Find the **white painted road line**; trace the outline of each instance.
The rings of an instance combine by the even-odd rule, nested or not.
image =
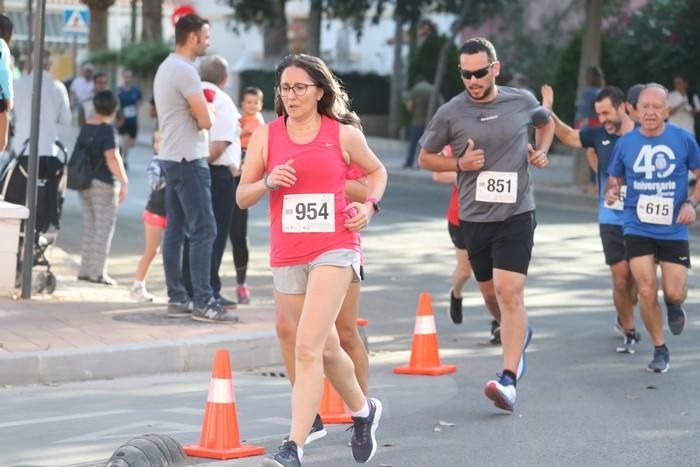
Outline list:
[[[87,418],[107,416],[125,414],[135,412],[132,410],[113,410],[115,411],[93,412],[62,416],[39,418],[10,422],[6,422],[0,423],[0,429],[7,428],[30,425],[57,422]]]

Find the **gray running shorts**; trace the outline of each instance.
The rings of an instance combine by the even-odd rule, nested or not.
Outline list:
[[[309,272],[317,266],[351,267],[355,273],[352,282],[359,282],[361,275],[360,269],[361,265],[360,260],[360,253],[356,251],[348,249],[337,249],[328,251],[320,255],[308,263],[300,265],[276,267],[272,267],[273,283],[274,287],[278,292],[286,294],[304,294],[306,290]]]

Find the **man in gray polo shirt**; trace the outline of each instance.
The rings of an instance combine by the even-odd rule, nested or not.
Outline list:
[[[168,317],[192,316],[196,320],[215,322],[227,322],[236,321],[236,317],[227,313],[214,297],[210,283],[211,251],[216,232],[216,226],[213,214],[210,188],[211,182],[207,158],[209,154],[207,131],[212,125],[213,118],[204,96],[202,83],[193,62],[196,57],[204,55],[209,43],[209,22],[195,14],[180,17],[175,27],[176,48],[159,67],[154,80],[154,98],[159,117],[158,121],[161,138],[159,157],[166,179],[166,211],[168,223],[163,240],[163,259],[169,300]],[[182,266],[183,242],[187,233],[190,239],[189,260],[193,296],[189,298],[183,281]]]
[[[528,326],[524,300],[524,287],[532,249],[535,220],[535,205],[533,189],[528,170],[528,161],[541,169],[548,165],[547,152],[552,142],[555,127],[547,112],[541,117],[542,109],[529,91],[506,87],[497,87],[495,80],[500,71],[495,49],[487,39],[475,38],[465,42],[460,51],[460,71],[466,90],[441,107],[428,125],[420,141],[422,149],[419,158],[420,167],[434,171],[458,171],[458,177],[461,232],[469,255],[474,275],[486,300],[496,300],[500,316],[494,316],[501,324],[501,336],[504,360],[504,369],[499,379],[487,382],[484,393],[500,409],[512,411],[516,400],[516,383],[525,371],[525,351],[533,332]],[[536,126],[536,150],[528,143],[528,129],[533,122]],[[449,144],[455,157],[445,157],[440,151]]]

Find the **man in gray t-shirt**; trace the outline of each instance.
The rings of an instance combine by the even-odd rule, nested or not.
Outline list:
[[[176,48],[160,65],[154,79],[154,98],[159,118],[158,122],[161,143],[158,157],[166,179],[166,213],[168,221],[162,244],[164,268],[169,301],[168,317],[192,316],[195,320],[214,322],[228,322],[237,321],[236,317],[229,314],[215,298],[210,283],[211,253],[216,231],[211,199],[211,182],[207,159],[209,153],[207,131],[212,125],[212,117],[206,101],[200,77],[193,63],[196,57],[203,56],[209,44],[209,21],[191,13],[180,18],[175,27]],[[193,296],[189,297],[183,281],[182,264],[183,244],[187,233],[189,237],[189,262]]]
[[[460,72],[466,90],[441,107],[428,125],[420,141],[422,149],[419,158],[420,167],[435,171],[458,171],[460,228],[474,274],[486,302],[499,304],[489,308],[500,325],[504,359],[503,372],[499,379],[487,382],[485,394],[500,409],[512,411],[516,400],[515,386],[525,369],[525,351],[533,332],[528,326],[524,300],[524,287],[533,244],[535,203],[533,190],[528,171],[528,162],[540,168],[548,166],[547,152],[553,140],[554,126],[546,110],[541,108],[529,91],[506,87],[499,87],[494,83],[501,69],[493,46],[487,39],[476,38],[466,41],[460,51]],[[537,150],[528,141],[528,129],[535,122]],[[455,157],[444,157],[442,150],[448,144]]]

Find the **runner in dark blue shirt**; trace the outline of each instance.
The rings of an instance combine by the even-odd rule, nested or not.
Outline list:
[[[622,200],[609,207],[605,202],[605,188],[608,176],[607,168],[611,159],[613,149],[618,138],[634,129],[634,123],[625,111],[625,95],[618,87],[609,86],[604,88],[596,95],[594,104],[601,126],[583,128],[576,130],[567,125],[554,115],[556,136],[566,145],[577,148],[593,148],[597,154],[597,162],[592,168],[597,174],[599,201],[599,228],[606,264],[610,267],[613,285],[613,300],[617,313],[616,327],[623,333],[623,345],[617,348],[617,352],[633,354],[640,335],[636,332],[634,320],[634,306],[637,301],[637,292],[625,254],[623,232],[623,205]],[[553,105],[554,93],[550,86],[546,85],[541,88],[544,106],[549,108]]]
[[[120,110],[118,122],[118,132],[122,139],[121,152],[126,165],[129,149],[134,146],[138,133],[138,110],[143,97],[140,89],[137,85],[133,83],[133,73],[129,70],[125,70],[122,76],[124,84],[117,89],[117,93],[120,103]]]

